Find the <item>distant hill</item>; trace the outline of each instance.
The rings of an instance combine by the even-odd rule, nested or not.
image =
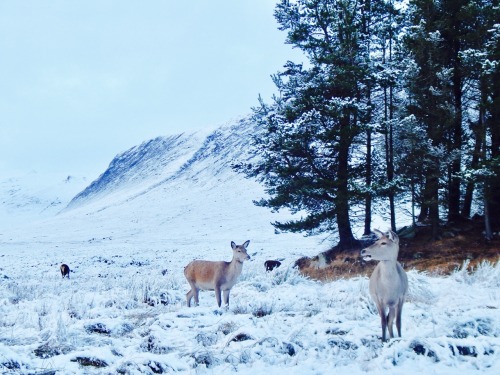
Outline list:
[[[235,173],[231,168],[231,164],[238,160],[251,158],[247,146],[250,140],[250,135],[256,131],[255,125],[247,119],[242,119],[233,124],[221,127],[209,133],[178,134],[166,137],[159,137],[144,142],[116,156],[101,175],[87,187],[73,198],[68,205],[69,210],[104,198],[106,206],[113,202],[133,199],[150,191],[171,184],[182,181],[188,181],[202,185],[214,183],[214,179],[218,182],[233,180],[244,182],[244,177]]]
[[[31,221],[54,216],[65,207],[72,198],[88,184],[88,180],[84,177],[67,176],[63,177],[46,176],[34,171],[32,171],[20,176],[7,178],[0,181],[0,225],[3,227],[15,225]]]

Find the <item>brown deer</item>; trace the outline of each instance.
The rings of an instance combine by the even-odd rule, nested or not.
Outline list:
[[[378,260],[379,262],[375,268],[370,278],[369,285],[370,294],[376,305],[381,319],[382,331],[382,341],[386,342],[386,328],[388,328],[390,338],[394,338],[393,331],[393,323],[395,318],[399,337],[401,337],[401,324],[402,308],[408,288],[408,281],[406,273],[397,260],[399,249],[399,239],[396,233],[392,231],[385,233],[375,230],[378,240],[372,245],[362,250],[361,255],[364,260]]]
[[[218,306],[221,307],[221,291],[223,294],[224,302],[227,307],[229,304],[229,296],[230,290],[235,284],[242,271],[243,261],[251,259],[247,252],[247,247],[250,241],[246,241],[243,245],[237,245],[233,242],[230,243],[233,251],[233,257],[231,262],[219,261],[213,261],[195,260],[191,262],[185,267],[184,272],[186,278],[192,289],[186,294],[187,306],[190,307],[192,296],[196,306],[199,302],[198,294],[200,289],[205,290],[214,290]]]
[[[70,276],[70,269],[68,265],[64,264],[63,263],[60,267],[60,269],[62,277],[63,278],[67,277],[69,280]]]

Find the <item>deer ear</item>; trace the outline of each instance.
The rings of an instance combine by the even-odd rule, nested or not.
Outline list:
[[[233,250],[235,249],[237,245],[236,245],[234,241],[231,241],[231,246]]]
[[[247,240],[243,245],[244,248],[246,249],[248,246],[250,242],[250,240]]]
[[[391,230],[389,230],[387,234],[388,238],[392,241],[394,242],[398,242],[399,240],[399,238],[397,234]]]
[[[385,236],[385,234],[379,230],[377,229],[373,229],[373,231],[372,231],[377,237],[379,239]]]

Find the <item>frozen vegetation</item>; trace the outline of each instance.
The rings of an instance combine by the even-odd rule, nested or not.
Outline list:
[[[361,374],[484,374],[500,374],[500,265],[484,263],[470,274],[461,268],[449,277],[441,277],[408,270],[409,291],[403,311],[403,337],[381,344],[379,316],[368,292],[368,277],[358,277],[322,283],[302,278],[292,266],[297,257],[314,255],[330,246],[333,239],[276,233],[270,222],[285,217],[287,213],[272,213],[251,204],[263,194],[260,185],[233,173],[229,165],[239,158],[246,158],[244,135],[253,131],[250,125],[242,121],[235,125],[221,128],[207,136],[198,134],[152,140],[118,156],[106,172],[73,199],[69,207],[55,216],[40,216],[35,205],[31,213],[27,207],[24,223],[0,232],[0,373],[27,374],[268,374],[309,375],[338,373]],[[242,243],[251,240],[248,251],[252,259],[245,263],[239,281],[232,289],[229,309],[217,308],[213,292],[200,292],[200,306],[187,308],[184,296],[189,289],[182,270],[192,259],[230,260],[232,254],[230,242]],[[279,259],[283,264],[271,272],[265,272],[264,260]],[[62,279],[59,269],[61,262],[71,267],[70,279]]]

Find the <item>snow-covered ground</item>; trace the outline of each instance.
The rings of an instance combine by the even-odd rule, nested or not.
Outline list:
[[[247,158],[242,134],[253,132],[249,124],[242,123],[224,127],[208,135],[186,135],[147,142],[117,157],[106,172],[73,200],[69,208],[52,217],[29,215],[34,220],[0,231],[0,373],[45,374],[136,374],[178,373],[195,374],[351,374],[384,373],[467,374],[500,373],[500,265],[483,264],[472,274],[460,270],[448,277],[438,277],[408,270],[410,290],[403,312],[403,337],[381,344],[379,319],[368,292],[368,279],[364,277],[321,283],[302,278],[291,266],[298,257],[315,255],[332,244],[330,239],[289,234],[276,234],[270,222],[288,217],[286,213],[272,213],[251,204],[263,194],[260,185],[233,173],[228,165],[239,157]],[[191,259],[231,260],[230,240],[239,244],[251,240],[248,250],[252,259],[245,264],[239,281],[232,290],[229,309],[217,309],[213,292],[200,292],[200,307],[187,308],[184,295],[189,289],[182,270]],[[268,274],[262,264],[268,259],[281,259],[283,265]],[[70,279],[62,279],[59,270],[60,263],[67,263],[72,270]]]

